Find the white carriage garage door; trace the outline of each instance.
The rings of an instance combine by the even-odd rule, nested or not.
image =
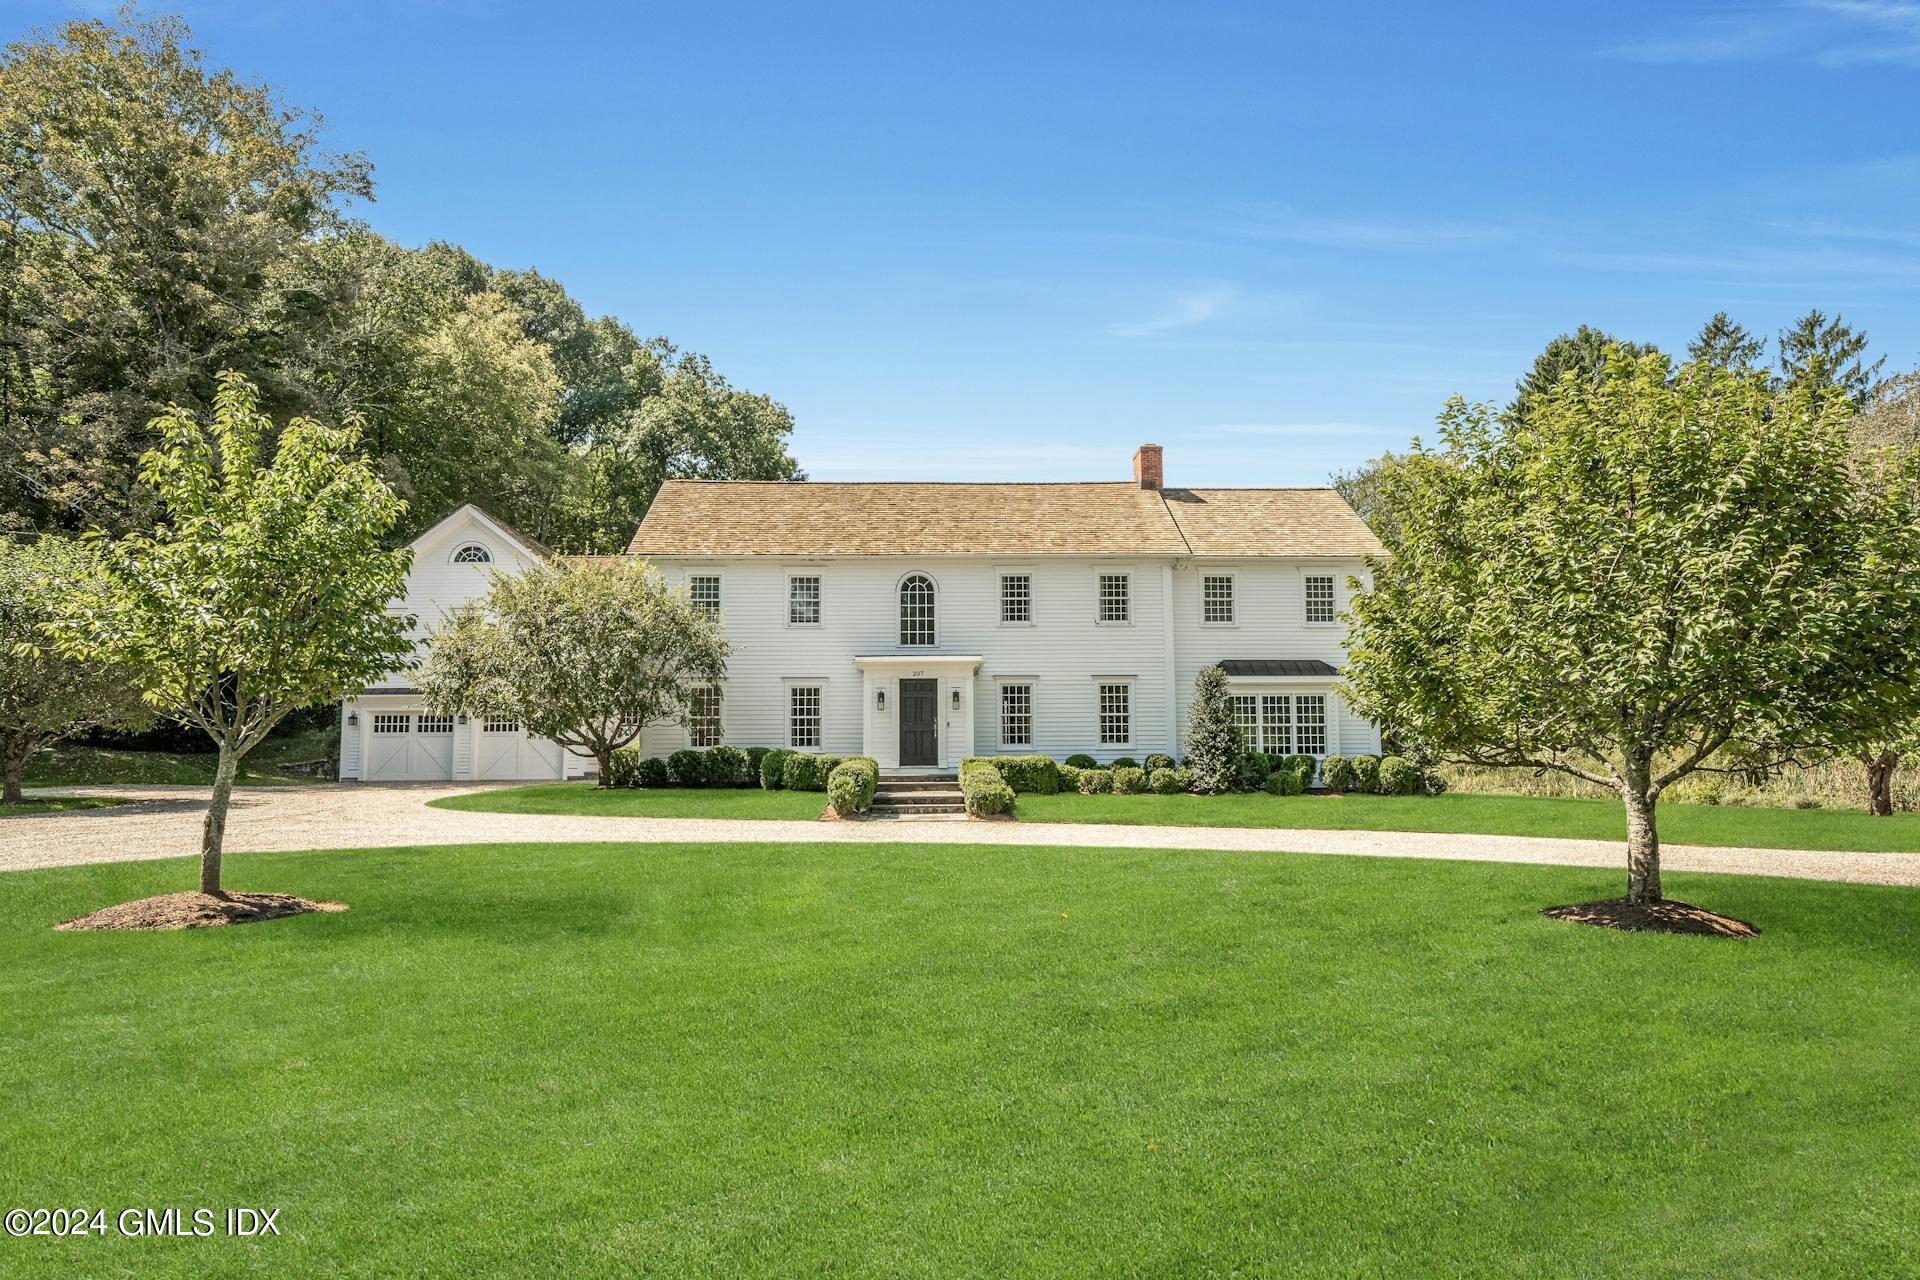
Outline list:
[[[448,780],[453,775],[454,737],[452,717],[422,712],[373,712],[365,776],[370,780]]]
[[[564,749],[549,740],[530,737],[518,721],[490,716],[479,722],[475,751],[475,777],[482,780],[537,779],[558,779],[564,777]]]

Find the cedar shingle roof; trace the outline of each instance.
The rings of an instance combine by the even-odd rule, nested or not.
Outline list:
[[[1378,552],[1378,545],[1354,512],[1331,490],[1168,490],[1165,495],[1130,483],[884,483],[669,480],[662,486],[627,550],[649,557],[899,555],[1117,555],[1350,556]]]

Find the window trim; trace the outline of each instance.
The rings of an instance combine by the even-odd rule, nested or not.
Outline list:
[[[826,678],[783,678],[786,723],[785,734],[786,744],[789,750],[819,752],[823,751],[826,707],[825,696]],[[795,742],[794,696],[797,691],[811,689],[815,696],[815,741],[809,745]]]
[[[900,574],[896,581],[893,594],[895,609],[895,635],[899,642],[898,648],[917,651],[937,649],[939,644],[940,592],[938,580],[931,574],[923,570],[911,569]],[[903,591],[909,580],[917,577],[925,581],[931,590],[931,639],[924,642],[909,642],[904,639],[905,621]]]
[[[1134,625],[1132,609],[1132,584],[1133,572],[1128,570],[1095,569],[1095,599],[1094,620],[1095,626],[1110,627],[1129,627]],[[1105,606],[1104,590],[1106,578],[1119,578],[1124,584],[1123,590],[1125,610],[1125,617],[1111,620],[1104,618]]]
[[[1341,601],[1340,597],[1339,572],[1332,570],[1303,569],[1301,570],[1302,604],[1301,625],[1314,628],[1332,628],[1341,626],[1339,617]],[[1308,587],[1309,580],[1323,578],[1330,582],[1332,595],[1332,618],[1323,621],[1311,619],[1309,610]]]
[[[1094,739],[1099,749],[1129,749],[1135,746],[1136,740],[1133,731],[1136,726],[1134,712],[1135,700],[1132,696],[1137,678],[1129,676],[1094,675],[1092,679],[1095,693],[1094,714]],[[1103,720],[1106,714],[1103,702],[1105,690],[1110,687],[1119,687],[1126,690],[1126,739],[1117,741],[1105,740]]]
[[[997,741],[1001,749],[1033,751],[1036,727],[1037,679],[1029,677],[996,678],[996,701]],[[1006,696],[1008,689],[1026,689],[1026,706],[1025,711],[1027,735],[1025,742],[1011,742],[1006,735]]]
[[[998,613],[998,626],[1008,628],[1031,628],[1037,625],[1034,612],[1035,593],[1033,572],[1030,568],[1007,567],[994,570],[997,589],[996,605]],[[1027,583],[1026,606],[1027,616],[1025,620],[1007,620],[1006,615],[1006,581],[1010,578],[1024,578]]]
[[[1237,571],[1230,570],[1215,572],[1202,570],[1200,582],[1200,625],[1207,628],[1220,629],[1236,628],[1240,625],[1238,614],[1238,596]],[[1225,579],[1228,585],[1227,601],[1229,617],[1225,620],[1208,620],[1207,615],[1207,583],[1209,579]]]
[[[786,587],[783,618],[785,626],[792,629],[818,630],[824,625],[824,573],[818,569],[789,569],[783,574]],[[814,602],[817,618],[811,622],[797,622],[793,620],[793,585],[796,579],[812,578],[817,586]]]

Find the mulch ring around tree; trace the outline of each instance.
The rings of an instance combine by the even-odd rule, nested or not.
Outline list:
[[[311,912],[342,912],[348,909],[345,903],[316,901],[281,893],[233,893],[217,896],[196,892],[184,892],[156,896],[111,906],[53,926],[58,930],[168,930],[216,927],[249,923]]]
[[[1539,913],[1545,917],[1630,932],[1655,932],[1733,938],[1754,938],[1761,932],[1755,925],[1675,900],[1662,900],[1647,904],[1633,903],[1626,899],[1611,899],[1546,908]]]

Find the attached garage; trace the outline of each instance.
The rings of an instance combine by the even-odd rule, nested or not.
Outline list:
[[[500,718],[488,718],[480,723],[475,750],[475,777],[480,780],[536,779],[556,779],[564,777],[564,751],[558,745],[548,740],[530,737],[519,722]]]
[[[418,781],[460,781],[559,780],[584,774],[588,764],[550,740],[530,735],[520,722],[504,718],[459,717],[435,714],[421,705],[415,690],[372,690],[343,706],[340,777],[385,782]]]
[[[450,780],[454,775],[454,717],[437,715],[427,712],[377,711],[371,713],[367,744],[365,779],[379,781],[428,780]]]

